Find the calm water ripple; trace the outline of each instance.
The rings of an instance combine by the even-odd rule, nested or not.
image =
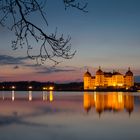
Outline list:
[[[107,92],[109,93],[99,92],[41,92],[31,91],[27,92],[15,91],[1,91],[0,94],[0,140],[25,140],[30,139],[39,140],[37,139],[45,140],[43,139],[52,140],[60,140],[64,139],[71,140],[103,140],[101,139],[110,140],[125,140],[123,139],[132,140],[132,139],[139,140],[140,138],[140,132],[139,134],[140,126],[140,93]]]

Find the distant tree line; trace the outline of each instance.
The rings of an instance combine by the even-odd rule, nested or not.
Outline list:
[[[29,90],[38,91],[42,91],[44,87],[50,88],[49,87],[51,86],[55,88],[53,89],[59,91],[66,90],[64,91],[75,90],[83,90],[83,82],[78,82],[80,83],[75,82],[69,83],[61,84],[50,82],[45,82],[29,81],[31,82],[25,81],[20,81],[16,82],[1,82],[0,85],[0,90],[6,90],[10,91],[12,90],[12,86],[16,87],[15,88],[14,90],[21,91],[28,91],[30,86],[33,88]]]

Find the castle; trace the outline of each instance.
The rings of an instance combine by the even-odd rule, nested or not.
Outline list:
[[[119,88],[123,88],[128,89],[132,87],[133,85],[134,87],[134,77],[132,72],[129,67],[128,70],[125,74],[126,75],[121,74],[121,73],[116,71],[110,72],[104,72],[100,69],[102,68],[100,66],[99,68],[96,72],[96,75],[94,76],[93,77],[87,69],[87,71],[84,75],[84,90],[95,90],[97,88],[105,88],[109,87],[116,88],[114,87]]]

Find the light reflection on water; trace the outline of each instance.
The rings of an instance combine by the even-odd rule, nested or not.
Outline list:
[[[123,139],[140,139],[140,132],[139,134],[140,127],[140,97],[139,93],[130,93],[114,92],[110,93],[86,92],[46,92],[48,91],[40,92],[31,91],[29,92],[23,92],[17,91],[13,92],[6,92],[2,91],[4,92],[0,92],[0,139],[9,140],[19,140],[32,139],[36,140],[41,139],[60,140],[65,139],[71,140],[72,139],[76,140],[95,139],[104,139],[109,140],[116,139],[114,140]]]
[[[106,94],[101,94],[97,93],[91,94],[87,92],[85,92],[84,95],[84,104],[83,102],[84,108],[87,112],[88,113],[91,109],[92,107],[95,108],[96,111],[99,115],[100,116],[102,112],[107,111],[114,112],[118,112],[126,110],[129,114],[130,116],[134,109],[134,96],[130,94],[125,94],[121,92],[118,93],[114,92]]]

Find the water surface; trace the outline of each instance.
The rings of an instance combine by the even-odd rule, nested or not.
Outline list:
[[[0,91],[0,140],[25,140],[30,139],[39,140],[37,139],[44,140],[44,139],[51,140],[60,140],[64,139],[69,140],[103,140],[101,139],[110,140],[125,140],[123,139],[132,140],[132,139],[139,140],[140,138],[140,132],[139,134],[140,126],[140,93],[136,93],[110,92],[106,93],[100,92],[34,92],[8,91],[10,92]]]

